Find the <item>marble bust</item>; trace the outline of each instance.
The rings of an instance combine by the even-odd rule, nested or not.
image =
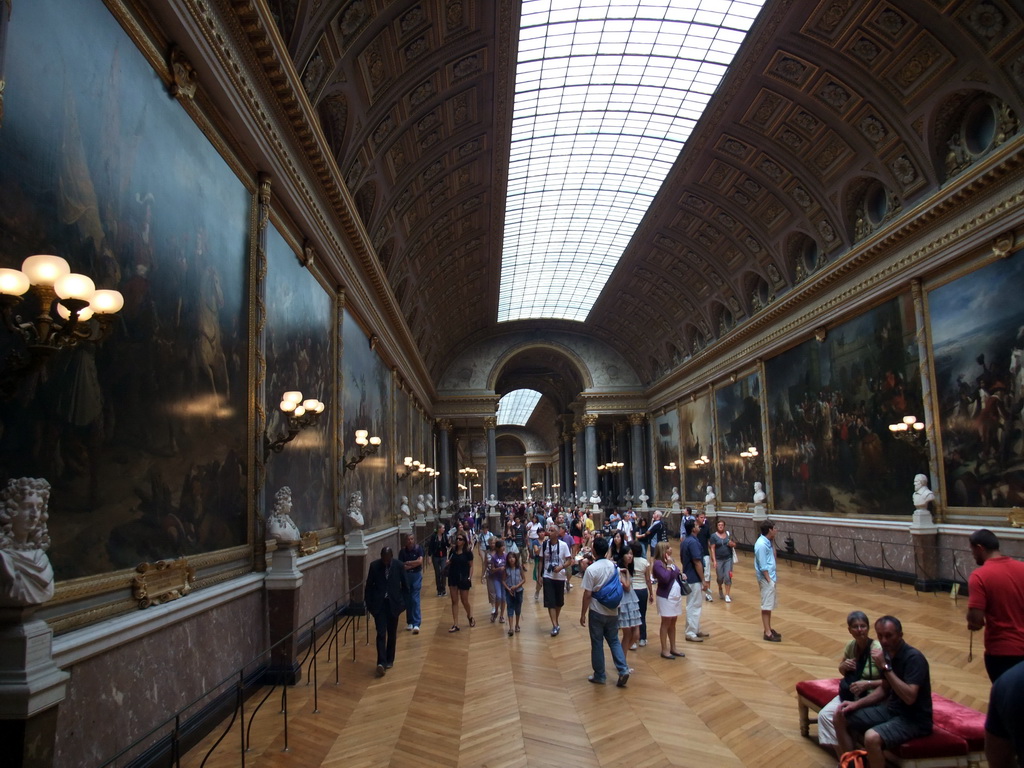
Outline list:
[[[290,516],[292,508],[292,493],[289,486],[284,486],[275,494],[275,503],[273,511],[267,521],[267,535],[274,539],[280,544],[298,542],[301,538],[301,534],[298,528]]]
[[[680,505],[681,499],[679,492],[678,487],[673,487],[671,496],[672,510],[679,510],[682,509]]]
[[[409,500],[407,496],[404,495],[401,497],[400,512],[403,518],[409,518],[411,515],[411,510],[409,504]]]
[[[428,492],[425,496],[425,503],[427,514],[432,516],[435,511],[435,505],[433,495]]]
[[[451,503],[446,496],[442,495],[439,502],[438,507],[439,511],[443,513],[447,511],[451,504]]]
[[[427,506],[426,508],[425,496],[422,494],[418,494],[416,502],[417,513],[422,515],[426,513]]]
[[[47,525],[50,484],[43,478],[11,478],[0,494],[0,608],[25,607],[38,605],[50,599],[54,593],[54,574],[46,552],[50,544]]]
[[[766,494],[763,489],[763,484],[759,481],[754,483],[754,487],[753,502],[756,504],[763,504],[766,500]]]
[[[706,515],[711,516],[715,511],[715,506],[716,494],[714,493],[713,486],[709,485],[706,488],[705,502],[704,511]]]
[[[928,478],[923,474],[917,474],[914,478],[914,484],[913,503],[916,510],[927,510],[928,504],[934,500],[934,494],[928,486]]]
[[[498,503],[495,497],[495,494],[491,493],[485,504],[493,511],[494,511]]]
[[[350,494],[348,508],[346,513],[348,517],[352,522],[353,526],[357,528],[362,528],[365,523],[361,508],[362,506],[362,495],[361,491],[355,491]]]
[[[597,490],[593,490],[589,500],[593,504],[601,504],[601,498]]]
[[[647,510],[649,497],[644,488],[641,489],[638,499],[641,503],[640,510]]]

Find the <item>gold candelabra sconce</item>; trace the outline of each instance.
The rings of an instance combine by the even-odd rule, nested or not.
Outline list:
[[[678,471],[678,467],[675,461],[673,461],[668,464],[663,466],[663,470],[670,472]]]
[[[700,469],[707,466],[711,463],[711,459],[706,455],[701,455],[701,457],[693,462],[695,468]]]
[[[271,453],[281,453],[285,445],[294,440],[302,429],[316,424],[325,409],[324,403],[314,398],[303,399],[303,394],[299,391],[288,391],[283,394],[279,408],[286,415],[287,421],[286,432],[273,440],[265,433],[264,438],[264,463],[268,460]]]
[[[377,436],[370,436],[368,430],[358,428],[355,432],[355,442],[359,449],[357,454],[349,458],[344,464],[344,470],[349,471],[354,470],[357,466],[369,456],[376,454],[380,450],[381,438]]]
[[[760,456],[759,451],[756,446],[750,446],[745,450],[740,452],[740,458],[753,462],[757,460]]]
[[[93,280],[85,275],[71,272],[69,263],[60,256],[42,254],[30,256],[23,261],[21,269],[0,268],[0,306],[6,328],[24,344],[24,350],[14,350],[9,357],[0,384],[0,391],[7,396],[13,395],[19,378],[42,366],[56,352],[88,343],[99,343],[108,336],[112,328],[113,315],[120,311],[124,304],[122,293],[111,289],[97,289]],[[16,310],[30,291],[38,306],[38,314],[32,319],[24,319]]]
[[[924,422],[918,420],[916,416],[912,415],[903,416],[902,421],[887,425],[894,437],[915,447],[922,448],[927,440]]]
[[[406,456],[400,469],[397,474],[399,479],[405,479],[411,477],[416,481],[426,478],[433,478],[440,474],[440,472],[409,456]]]
[[[621,462],[616,461],[612,461],[598,466],[597,468],[599,472],[613,472],[620,469],[625,465]]]

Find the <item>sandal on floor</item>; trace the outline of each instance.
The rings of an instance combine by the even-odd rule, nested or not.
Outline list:
[[[453,625],[448,631],[449,633],[453,633],[459,631],[460,631],[460,629],[458,625]]]
[[[473,617],[469,617],[469,623],[470,627],[475,627],[476,625],[475,619]]]
[[[501,624],[505,624],[505,617],[500,617],[499,619],[499,623]]]
[[[508,637],[512,637],[514,633],[512,629],[509,629],[508,634],[507,632]]]
[[[514,631],[517,633],[521,632],[520,631],[520,627],[518,626],[516,626]]]

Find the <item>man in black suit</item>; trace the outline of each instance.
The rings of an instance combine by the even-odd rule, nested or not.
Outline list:
[[[378,677],[382,677],[387,669],[393,666],[396,648],[397,630],[400,616],[406,607],[406,599],[409,589],[402,563],[393,563],[393,550],[389,547],[384,547],[381,551],[381,558],[370,563],[365,588],[365,598],[367,609],[374,618],[376,629],[377,662],[376,673]]]

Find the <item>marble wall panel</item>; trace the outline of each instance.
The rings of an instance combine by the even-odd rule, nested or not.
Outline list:
[[[60,705],[54,765],[75,768],[85,765],[99,765],[248,663],[269,645],[264,592],[260,591],[249,594],[81,662],[65,670],[71,673],[66,700]],[[188,716],[210,700],[204,699]]]

